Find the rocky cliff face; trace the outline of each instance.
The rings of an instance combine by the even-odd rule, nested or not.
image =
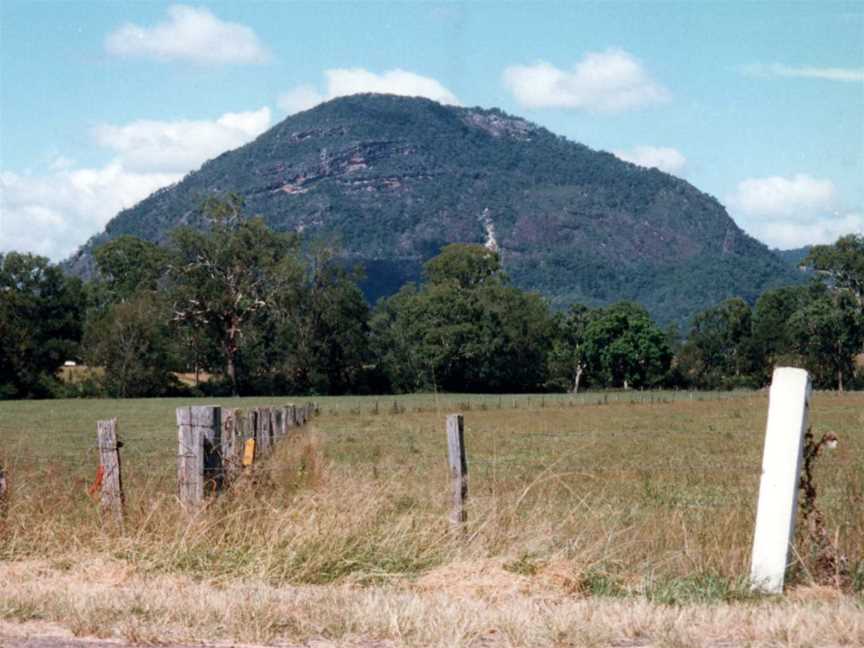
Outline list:
[[[117,217],[67,263],[83,273],[94,245],[125,233],[163,242],[176,225],[201,225],[200,205],[205,196],[231,191],[244,195],[249,212],[262,215],[271,228],[339,239],[349,261],[362,263],[368,272],[364,288],[370,300],[394,291],[407,280],[418,279],[422,263],[449,242],[474,242],[497,246],[514,284],[545,293],[556,306],[577,301],[594,305],[630,298],[644,303],[662,321],[683,321],[699,309],[736,294],[752,300],[765,288],[798,279],[781,259],[740,230],[717,201],[680,179],[657,171],[644,169],[557,136],[525,120],[493,109],[445,107],[429,100],[381,95],[358,95],[334,100],[288,118],[249,144],[211,160],[177,184],[157,192]]]

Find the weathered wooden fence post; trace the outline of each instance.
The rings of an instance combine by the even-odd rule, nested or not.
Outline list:
[[[221,406],[198,406],[191,408],[194,423],[200,427],[202,436],[204,455],[204,486],[206,491],[212,493],[222,489],[224,482],[224,471],[223,458],[221,454],[222,445],[221,440],[222,431],[221,416]]]
[[[288,405],[284,407],[284,418],[286,430],[287,435],[289,429],[297,426],[296,415],[296,407],[293,405]]]
[[[124,516],[124,497],[122,487],[122,475],[119,448],[123,446],[117,435],[117,418],[97,421],[97,440],[100,462],[101,487],[100,502],[103,515],[111,515],[117,524],[122,525]]]
[[[257,411],[256,449],[256,453],[263,457],[268,456],[272,450],[272,445],[271,408],[267,407],[259,407]]]
[[[187,509],[196,507],[203,498],[203,442],[200,430],[193,424],[191,408],[187,407],[176,408],[176,414],[178,429],[178,496],[181,503]]]
[[[235,480],[239,474],[242,466],[244,419],[242,410],[234,409],[224,409],[222,414],[221,456],[224,482],[229,483]]]
[[[0,465],[0,517],[2,517],[6,514],[8,507],[9,487],[4,467],[1,463]]]
[[[282,408],[276,407],[272,407],[270,410],[270,424],[272,437],[274,444],[282,439],[285,433],[284,426],[284,417]]]
[[[221,457],[221,408],[210,406],[178,407],[176,411],[178,430],[178,494],[181,502],[187,509],[199,505],[203,499],[206,482],[208,489],[217,490],[221,487],[224,476]]]
[[[468,495],[468,475],[467,462],[464,444],[464,423],[462,414],[452,414],[447,416],[446,422],[448,457],[452,487],[452,502],[451,523],[454,528],[460,528],[467,520],[467,513],[464,505]]]
[[[753,545],[750,577],[752,589],[768,593],[782,593],[790,546],[794,537],[804,433],[807,429],[811,388],[809,375],[805,369],[779,367],[774,370],[769,396],[769,407]]]

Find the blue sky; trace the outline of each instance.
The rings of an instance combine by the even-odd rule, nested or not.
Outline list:
[[[365,90],[420,94],[448,103],[496,107],[521,115],[573,140],[679,175],[720,200],[744,229],[769,245],[784,248],[834,240],[843,233],[864,231],[864,3],[554,2],[214,2],[194,3],[1,0],[0,5],[0,250],[28,250],[59,260],[66,257],[118,212],[226,149],[239,146],[291,113],[331,97]]]

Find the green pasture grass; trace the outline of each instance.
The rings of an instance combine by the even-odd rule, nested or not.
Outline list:
[[[714,393],[664,392],[605,392],[574,395],[502,395],[420,394],[403,396],[27,401],[0,403],[0,460],[8,466],[11,480],[26,479],[31,499],[21,506],[15,541],[0,539],[0,556],[53,554],[100,542],[95,508],[85,491],[96,470],[95,421],[116,416],[124,447],[122,451],[127,498],[134,515],[113,555],[184,572],[233,575],[256,573],[280,582],[326,582],[412,576],[459,558],[500,558],[511,572],[531,575],[557,559],[578,566],[585,591],[612,596],[633,591],[662,602],[740,600],[748,595],[745,587],[767,411],[767,392]],[[149,501],[172,502],[176,445],[175,408],[192,404],[242,408],[315,401],[322,412],[315,420],[321,461],[326,467],[322,483],[298,492],[282,484],[277,465],[268,480],[277,495],[232,509],[231,497],[210,512],[260,529],[261,541],[232,521],[217,539],[193,536],[178,518],[167,514],[157,534]],[[840,448],[821,457],[817,466],[818,501],[832,535],[858,575],[864,548],[864,394],[816,393],[810,421],[817,436],[832,430],[840,439]],[[449,492],[444,419],[451,412],[463,412],[469,471],[468,523],[465,544],[446,535]],[[34,548],[32,520],[70,530]],[[38,505],[39,488],[51,504]]]

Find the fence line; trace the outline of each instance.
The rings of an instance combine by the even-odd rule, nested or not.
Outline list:
[[[198,508],[207,494],[216,494],[237,480],[245,468],[268,457],[277,445],[311,420],[318,410],[313,403],[240,409],[215,406],[188,406],[175,409],[178,434],[177,469],[177,491],[179,500],[188,511]],[[794,534],[801,459],[811,392],[809,374],[802,369],[778,368],[774,374],[771,388],[757,514],[755,522],[750,581],[755,590],[782,594],[789,553]],[[124,500],[117,419],[97,421],[97,433],[100,462],[100,503],[103,514],[123,524]],[[463,413],[446,415],[446,428],[451,502],[450,523],[453,528],[464,530],[467,522],[468,466]],[[8,505],[9,493],[8,474],[0,464],[0,516]]]
[[[223,411],[220,406],[177,407],[178,443],[178,497],[186,509],[193,509],[202,503],[205,493],[218,493],[239,477],[243,469],[272,454],[276,444],[288,436],[289,420],[292,428],[303,426],[316,409],[312,403],[301,406],[290,405],[252,408],[248,410],[229,408]]]

